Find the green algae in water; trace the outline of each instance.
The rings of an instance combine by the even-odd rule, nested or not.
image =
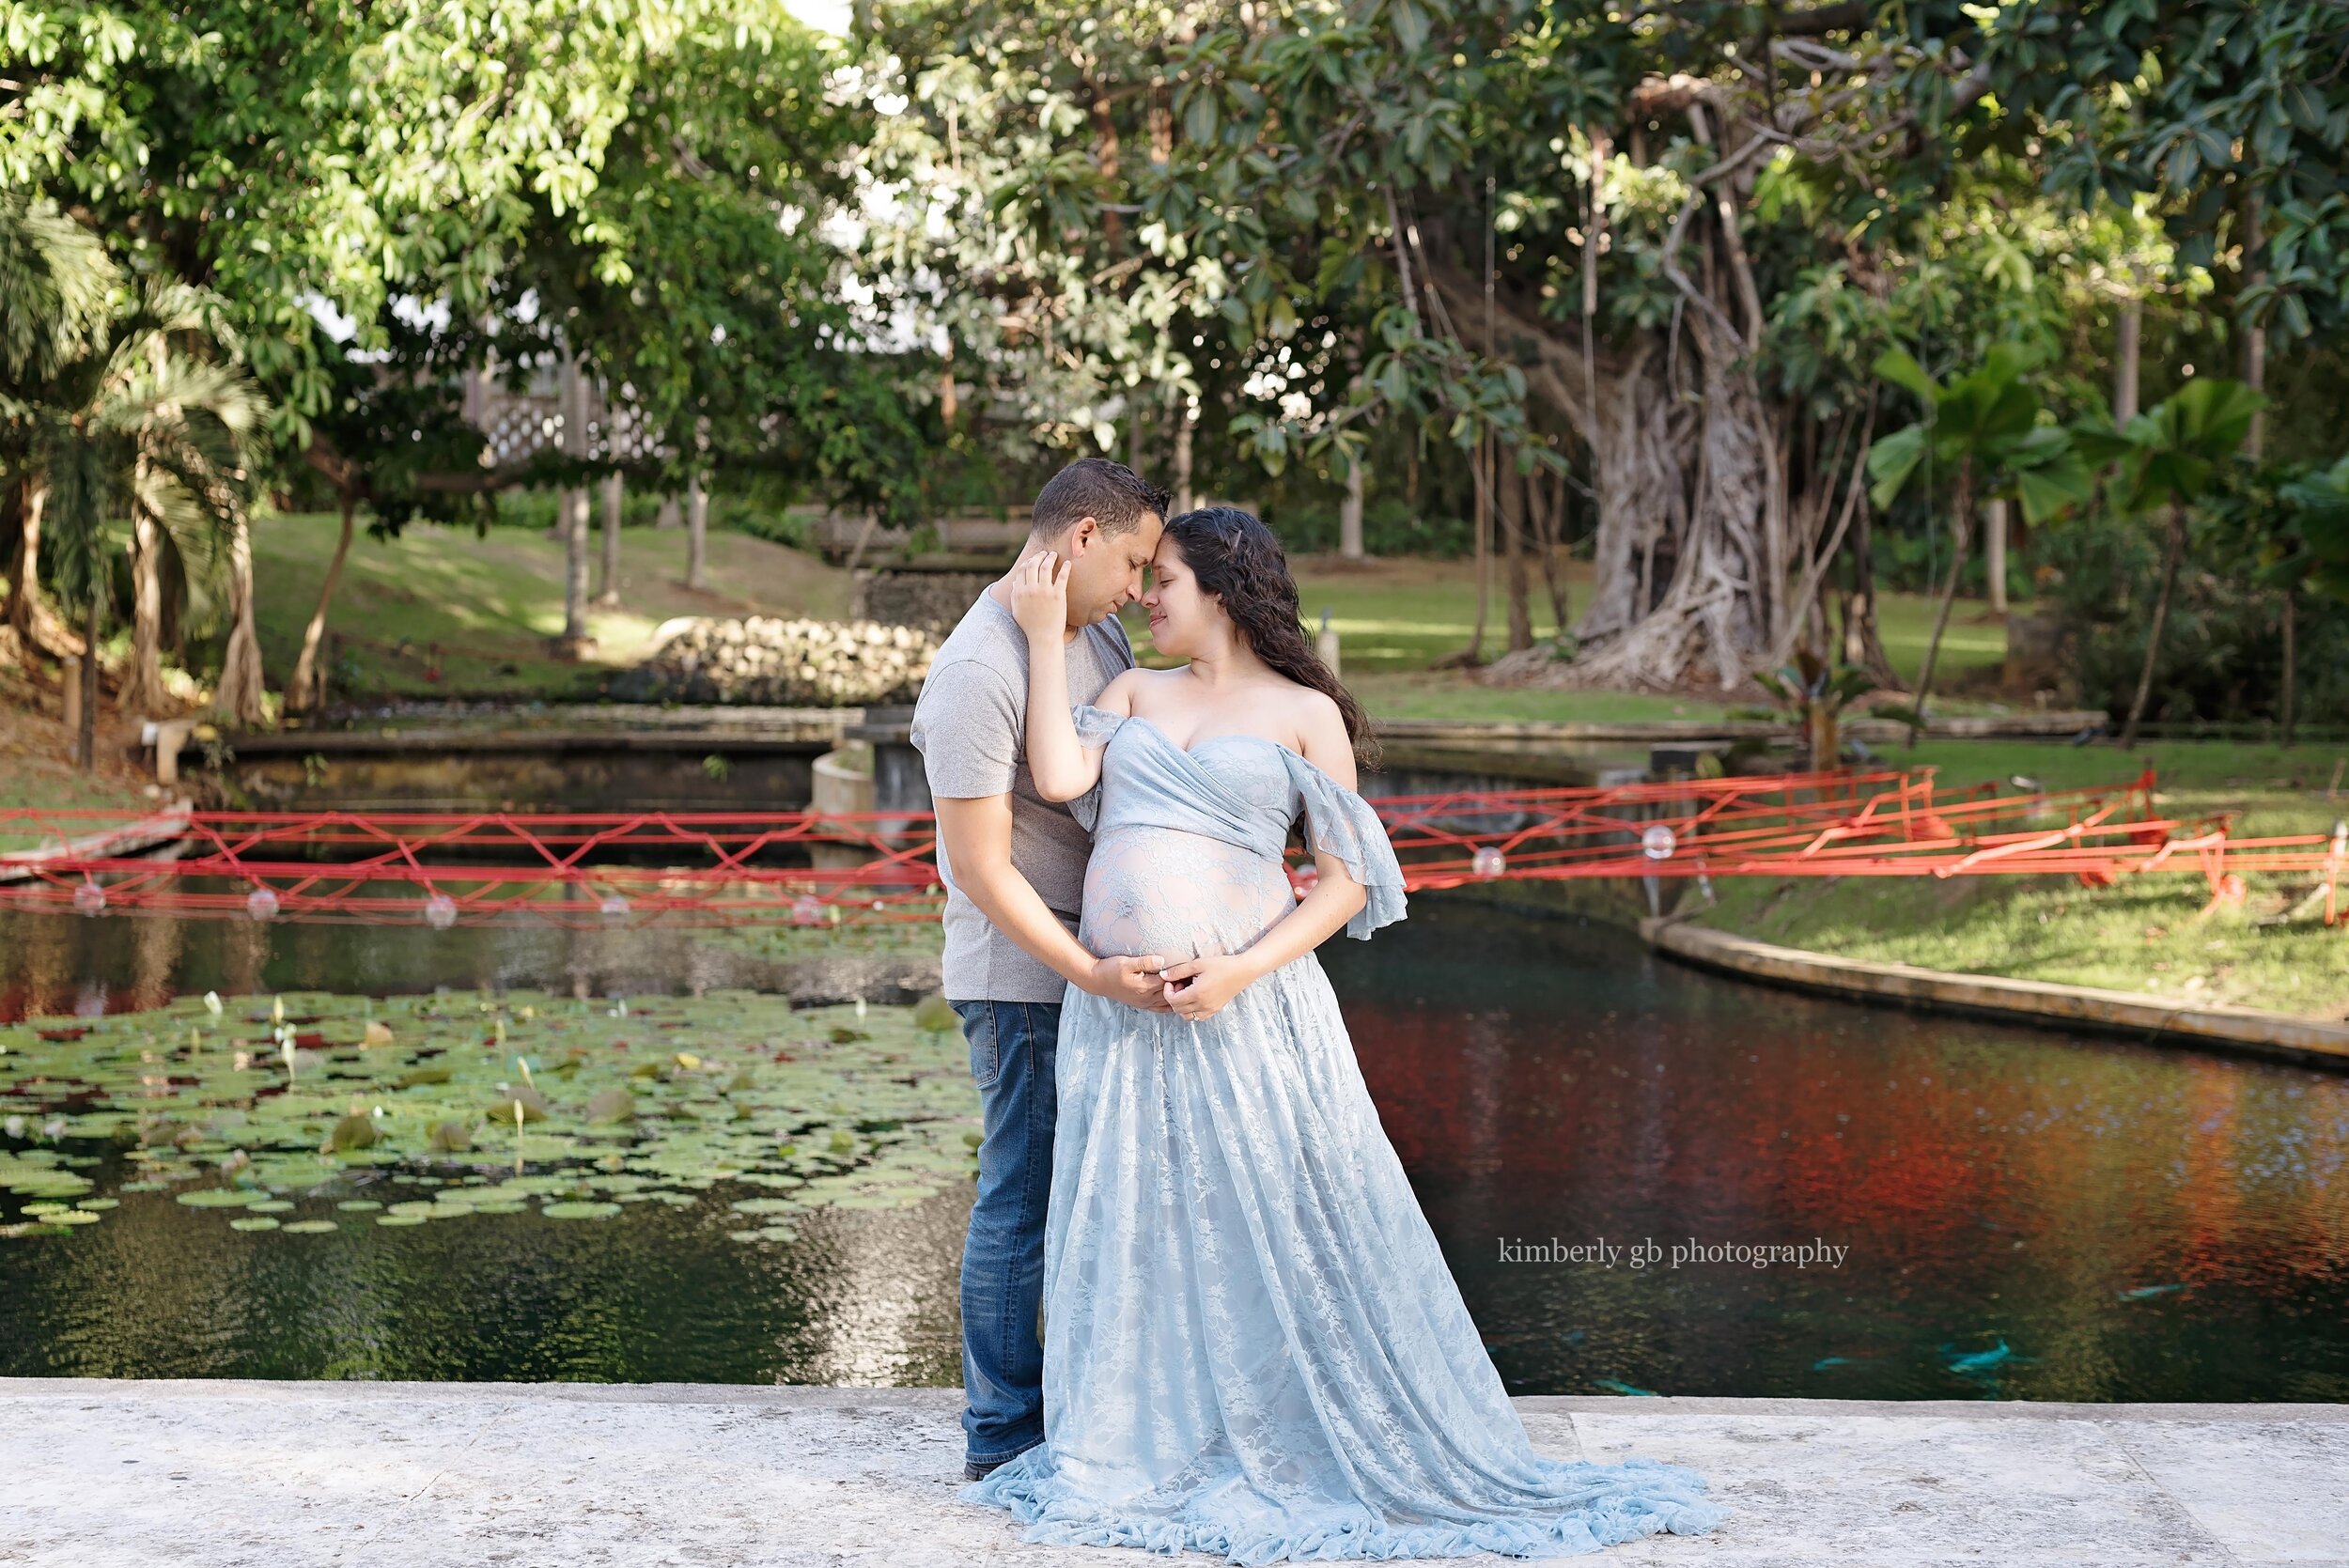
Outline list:
[[[392,998],[286,993],[284,1024],[308,1056],[288,1080],[277,1022],[267,1006],[241,1000],[214,1017],[195,999],[148,1012],[0,1026],[0,1091],[23,1109],[6,1130],[53,1144],[0,1153],[0,1188],[25,1203],[79,1201],[93,1184],[70,1166],[96,1159],[64,1152],[81,1141],[111,1142],[133,1167],[123,1191],[162,1191],[249,1231],[334,1228],[333,1221],[276,1221],[303,1197],[338,1198],[337,1210],[397,1227],[533,1211],[547,1219],[606,1218],[632,1202],[688,1206],[723,1183],[790,1193],[740,1211],[762,1219],[820,1208],[881,1209],[909,1206],[972,1181],[980,1118],[959,1039],[907,1008],[792,1010],[786,997],[723,991],[701,998],[634,998],[625,1009],[535,993]],[[61,1234],[99,1219],[115,1201],[101,1198],[61,1216],[26,1214],[8,1234]],[[387,1177],[435,1189],[390,1205],[344,1193]],[[786,1240],[790,1228],[769,1223],[758,1239]]]

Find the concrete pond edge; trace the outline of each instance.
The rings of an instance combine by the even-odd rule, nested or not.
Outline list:
[[[1640,935],[1657,952],[1692,965],[1769,984],[1880,1002],[2083,1029],[2163,1043],[2250,1053],[2349,1070],[2349,1024],[2212,1002],[2188,1003],[2093,987],[1930,970],[1906,964],[1845,958],[1765,942],[1692,923],[1683,915],[1642,919]]]

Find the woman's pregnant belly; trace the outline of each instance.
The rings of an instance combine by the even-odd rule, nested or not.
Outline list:
[[[1172,829],[1128,826],[1097,838],[1088,863],[1079,940],[1097,956],[1155,955],[1175,958],[1244,951],[1295,905],[1291,886],[1280,862],[1220,840]]]

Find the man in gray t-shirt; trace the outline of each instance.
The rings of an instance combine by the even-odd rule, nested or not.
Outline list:
[[[1075,939],[1090,838],[1064,804],[1042,800],[1023,758],[1029,676],[1026,636],[1010,613],[1000,580],[985,591],[938,651],[915,708],[910,739],[922,753],[938,819],[938,862],[947,893],[942,969],[945,994],[961,1017],[985,1117],[978,1183],[961,1265],[967,1478],[974,1479],[1043,1440],[1039,1314],[1044,1235],[1056,1116],[1055,1056],[1061,1002],[1069,985],[1139,1007],[1164,1009],[1159,957],[1090,955]],[[1019,559],[1049,551],[1068,562],[1068,683],[1071,701],[1087,704],[1135,660],[1115,613],[1139,597],[1164,524],[1169,498],[1119,463],[1089,458],[1062,470],[1036,496],[1032,535]]]

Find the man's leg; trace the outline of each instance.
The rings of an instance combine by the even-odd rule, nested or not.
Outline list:
[[[1042,1352],[1037,1331],[1043,1271],[1043,1248],[1057,1105],[1054,1060],[1061,1004],[974,1001],[954,1004],[962,1017],[974,1082],[981,1091],[985,1122],[977,1186],[963,1253],[960,1288],[967,1407],[963,1417],[969,1462],[992,1466],[1042,1441]]]

